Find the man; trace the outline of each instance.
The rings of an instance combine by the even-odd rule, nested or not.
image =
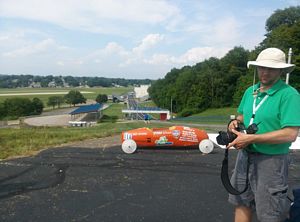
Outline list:
[[[144,120],[146,124],[149,124],[150,122],[150,115],[148,114],[144,114]]]
[[[249,186],[246,192],[240,195],[229,195],[229,202],[235,205],[235,222],[251,222],[253,209],[256,211],[258,220],[264,222],[277,222],[282,221],[286,218],[289,205],[287,201],[287,191],[288,167],[289,161],[288,154],[291,143],[296,140],[300,123],[300,96],[294,88],[284,83],[280,78],[281,74],[285,74],[293,70],[294,64],[286,64],[285,54],[280,50],[276,48],[269,48],[264,50],[260,53],[255,61],[249,61],[248,66],[255,66],[259,79],[259,83],[248,88],[245,92],[238,108],[239,117],[229,124],[228,128],[238,137],[226,147],[234,147],[239,150],[233,175],[232,174],[231,182],[237,189],[241,190],[245,187],[246,175],[249,179]],[[238,121],[242,122],[247,126],[256,123],[259,129],[256,134],[246,134],[236,131]],[[247,176],[247,160],[249,157],[249,172]]]

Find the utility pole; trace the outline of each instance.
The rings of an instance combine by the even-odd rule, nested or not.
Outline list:
[[[172,120],[172,95],[171,98],[171,115],[170,119]]]
[[[292,48],[289,48],[288,57],[288,64],[291,64],[292,50]],[[290,73],[287,73],[286,76],[286,84],[289,84],[289,77]]]

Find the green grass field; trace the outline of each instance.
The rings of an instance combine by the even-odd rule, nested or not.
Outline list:
[[[223,108],[220,108],[208,109],[201,113],[186,117],[179,117],[172,120],[174,122],[184,122],[188,123],[207,124],[227,124],[230,119],[231,114],[232,115],[237,115],[237,108],[234,108],[227,107]]]
[[[126,109],[127,107],[126,105],[119,103],[121,104],[115,103],[111,103],[109,107],[110,108],[105,109],[103,112],[104,115],[112,116],[116,116],[120,119],[122,119],[123,118],[122,109]]]
[[[26,88],[10,89],[6,89],[0,88],[0,102],[3,102],[6,98],[19,97],[32,99],[36,97],[42,100],[46,108],[47,106],[47,102],[49,97],[52,96],[62,96],[69,92],[71,90],[77,90],[83,92],[92,92],[90,93],[83,93],[84,98],[95,100],[98,94],[104,94],[111,95],[113,94],[118,95],[131,91],[133,91],[133,87],[95,87],[93,88]],[[52,92],[61,92],[61,94],[38,95],[4,95],[2,94],[24,93],[47,93],[47,92],[51,93]],[[69,105],[64,105],[67,106]]]

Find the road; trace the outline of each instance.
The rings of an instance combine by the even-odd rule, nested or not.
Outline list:
[[[220,222],[233,220],[233,207],[227,203],[227,194],[220,181],[220,169],[224,151],[216,148],[213,153],[208,155],[201,155],[198,149],[139,149],[137,153],[130,155],[124,154],[121,150],[116,137],[109,147],[100,140],[92,140],[68,145],[63,147],[46,149],[35,156],[13,159],[0,162],[0,221],[41,221],[45,222],[60,221],[151,221],[191,221]],[[300,152],[292,151],[293,160],[291,165],[290,182],[291,187],[299,184]],[[230,166],[232,169],[236,150],[231,152]]]

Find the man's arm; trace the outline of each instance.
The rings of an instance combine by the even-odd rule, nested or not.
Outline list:
[[[256,143],[278,144],[282,143],[293,142],[295,141],[298,135],[299,129],[299,127],[285,127],[285,128],[271,132],[266,133],[262,134],[246,134],[239,132],[232,128],[232,132],[236,134],[237,138],[231,143],[229,143],[227,147],[234,147],[238,149],[241,149],[246,147],[251,144]]]

